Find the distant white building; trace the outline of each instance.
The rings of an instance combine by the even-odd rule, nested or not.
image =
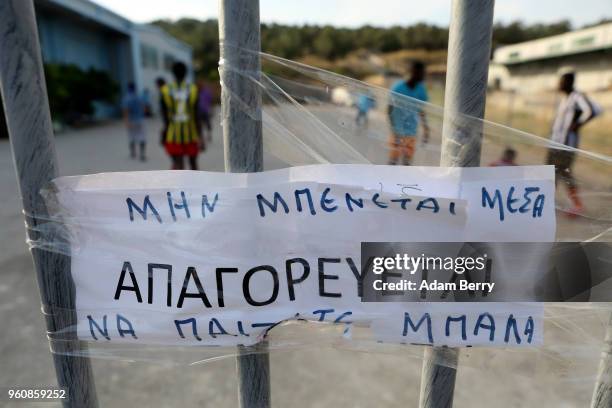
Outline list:
[[[152,108],[158,110],[158,95],[154,80],[161,76],[168,81],[172,77],[171,68],[173,61],[182,61],[187,65],[190,77],[193,78],[192,57],[192,49],[186,44],[174,38],[156,26],[135,23],[89,0],[35,0],[36,15],[43,58],[46,63],[67,64],[75,65],[84,70],[92,68],[107,73],[119,86],[122,94],[126,91],[128,83],[133,82],[140,92],[149,91]],[[105,118],[118,116],[119,110],[119,97],[116,104],[95,103],[95,118]]]
[[[560,71],[567,69],[573,69],[577,75],[577,88],[586,91],[596,91],[612,88],[612,22],[598,26],[540,39],[501,47],[496,49],[489,73],[489,86],[495,88],[508,91],[546,91],[556,89]]]
[[[184,62],[189,68],[188,78],[193,81],[192,58],[192,51],[191,47],[169,35],[159,27],[147,24],[134,25],[133,49],[139,50],[134,57],[140,59],[134,64],[139,68],[136,72],[136,81],[137,87],[141,92],[148,91],[150,95],[153,109],[156,113],[160,105],[155,101],[158,101],[160,96],[157,88],[154,82],[159,78],[163,78],[168,82],[172,81],[172,76],[171,69],[174,62],[179,61]]]

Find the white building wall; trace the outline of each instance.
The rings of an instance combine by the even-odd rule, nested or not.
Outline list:
[[[149,91],[151,106],[154,112],[157,113],[159,109],[159,99],[160,95],[156,86],[156,80],[162,76],[168,83],[173,79],[171,70],[172,62],[176,61],[180,61],[186,64],[188,68],[188,80],[194,81],[194,74],[192,62],[192,49],[187,45],[175,39],[159,28],[151,25],[137,25],[134,30],[133,34],[134,38],[133,44],[135,48],[133,51],[136,55],[135,60],[137,59],[136,78],[136,84],[139,92]]]
[[[564,69],[570,68],[576,72],[576,87],[584,91],[598,91],[612,89],[612,23],[608,23],[559,35],[498,48],[495,52],[489,73],[489,85],[493,87],[499,83],[501,90],[521,92],[551,91],[557,89],[560,71]]]
[[[511,64],[577,54],[612,48],[612,23],[607,23],[601,25],[585,29],[570,32],[563,34],[506,46],[498,48],[494,54],[494,62],[498,64]]]
[[[593,54],[579,54],[558,59],[549,59],[505,66],[492,64],[489,73],[489,85],[493,87],[496,81],[501,85],[500,90],[521,92],[552,91],[557,89],[560,73],[563,69],[572,68],[576,73],[576,88],[585,91],[599,91],[612,89],[612,52]]]

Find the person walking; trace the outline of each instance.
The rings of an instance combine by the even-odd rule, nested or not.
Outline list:
[[[388,108],[388,115],[391,126],[389,165],[397,165],[399,160],[404,165],[411,165],[415,151],[418,127],[422,121],[423,131],[423,143],[427,144],[429,137],[429,129],[424,112],[420,104],[410,101],[406,97],[425,102],[429,100],[424,82],[426,71],[425,64],[417,60],[412,66],[410,78],[400,81],[393,85]]]
[[[371,95],[363,93],[358,95],[357,102],[356,101],[357,115],[355,120],[357,127],[368,126],[368,113],[371,109],[375,107],[375,102]]]
[[[161,86],[161,104],[164,127],[162,133],[162,142],[172,161],[172,169],[180,170],[185,168],[184,158],[187,157],[191,170],[198,170],[197,160],[200,147],[204,150],[204,141],[201,137],[201,128],[197,112],[198,100],[198,88],[186,80],[187,68],[183,62],[175,62],[172,67],[174,82]]]
[[[551,140],[573,148],[578,148],[580,137],[580,129],[588,122],[601,113],[601,108],[585,95],[574,88],[575,72],[567,72],[561,75],[559,82],[559,91],[564,95],[558,106],[552,126]],[[574,177],[572,167],[576,155],[576,151],[553,148],[548,151],[547,163],[555,166],[556,183],[560,180],[567,184],[568,193],[573,206],[569,211],[570,215],[579,215],[583,210],[583,204],[578,191],[578,186]]]
[[[146,161],[146,138],[144,122],[145,112],[145,102],[138,94],[134,83],[130,82],[127,89],[127,93],[124,97],[122,102],[124,122],[128,133],[130,156],[132,159],[136,159],[136,145],[139,145],[139,157],[141,161]]]
[[[206,139],[208,142],[212,141],[212,126],[211,122],[212,106],[213,97],[210,90],[204,81],[199,81],[198,88],[198,112],[201,124],[205,127],[206,131]]]
[[[166,80],[162,77],[158,77],[157,79],[156,77],[155,83],[157,91],[160,96],[159,101],[159,108],[161,109],[162,104],[161,99],[161,92],[162,88],[166,85]]]
[[[517,164],[515,160],[517,155],[517,153],[514,149],[510,147],[506,147],[501,156],[500,159],[489,164],[489,166],[494,167],[512,166],[516,166]]]
[[[149,118],[153,116],[152,108],[151,103],[151,99],[150,92],[148,88],[143,89],[142,98],[145,108],[145,117]]]

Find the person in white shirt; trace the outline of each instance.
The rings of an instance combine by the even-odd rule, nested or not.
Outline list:
[[[579,145],[580,131],[581,127],[601,113],[601,109],[584,94],[574,89],[575,76],[574,72],[568,72],[560,76],[559,89],[564,95],[557,109],[552,128],[551,140],[576,149]],[[578,193],[578,187],[572,172],[572,165],[575,159],[575,151],[556,148],[549,150],[547,163],[555,166],[556,181],[561,180],[567,185],[569,196],[573,205],[570,214],[576,215],[582,212],[583,205]]]

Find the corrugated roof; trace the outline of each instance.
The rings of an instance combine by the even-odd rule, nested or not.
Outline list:
[[[191,46],[177,39],[158,27],[147,24],[138,24],[90,0],[37,0],[37,2],[50,4],[69,11],[96,22],[96,23],[127,35],[131,35],[136,30],[147,30],[154,31],[165,38],[168,41],[173,43],[178,47],[187,50],[191,50]]]
[[[48,4],[68,11],[93,21],[101,25],[109,28],[113,30],[121,32],[125,34],[129,34],[133,27],[133,23],[129,20],[110,10],[101,6],[100,5],[89,0],[37,0],[37,3]]]

